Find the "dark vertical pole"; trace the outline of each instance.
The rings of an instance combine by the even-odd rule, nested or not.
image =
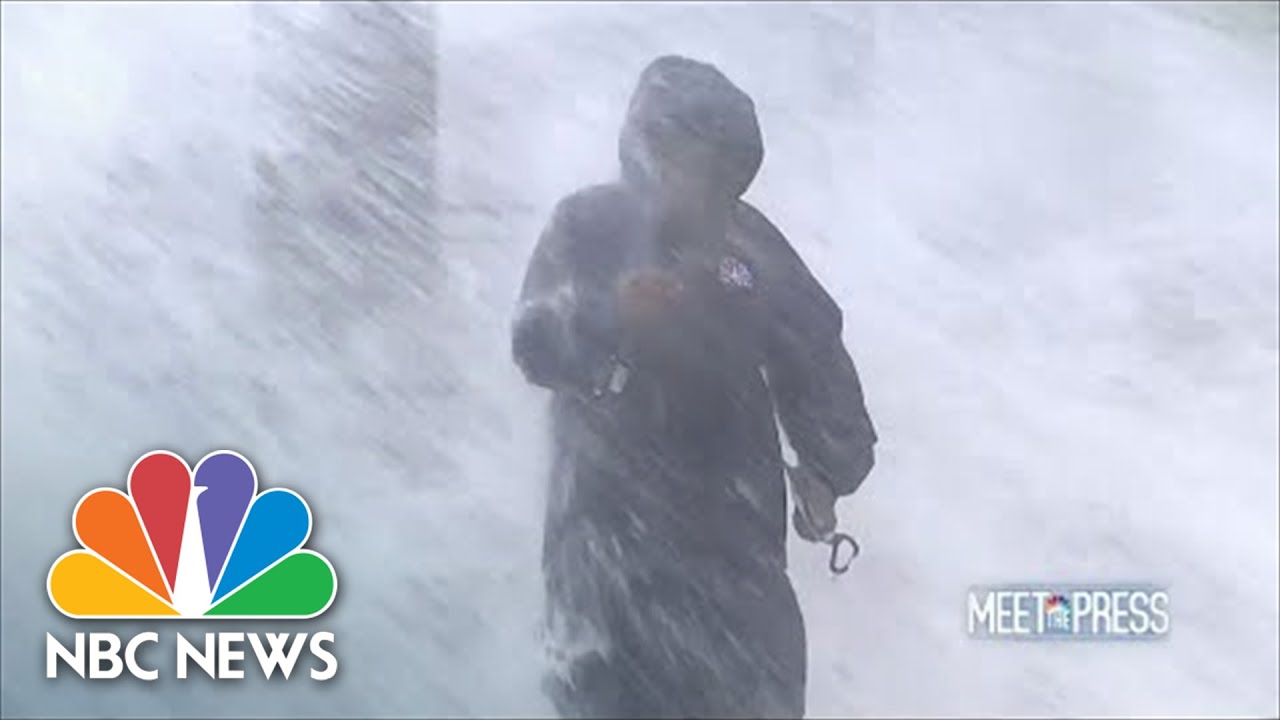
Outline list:
[[[355,322],[430,292],[436,269],[436,171],[437,11],[429,3],[363,2],[309,6],[265,3],[255,7],[256,93],[262,138],[255,160],[255,234],[266,274],[271,310],[304,338],[317,330],[332,351]]]

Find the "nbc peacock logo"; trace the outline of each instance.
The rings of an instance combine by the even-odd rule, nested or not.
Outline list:
[[[51,603],[64,615],[78,619],[303,619],[317,617],[328,609],[336,596],[337,580],[333,567],[325,557],[304,547],[312,531],[311,509],[298,493],[280,487],[260,492],[254,466],[237,452],[222,450],[206,455],[192,470],[182,458],[166,450],[147,453],[134,463],[127,480],[127,493],[110,487],[96,489],[83,496],[73,511],[73,531],[81,548],[66,552],[53,564],[46,582]]]

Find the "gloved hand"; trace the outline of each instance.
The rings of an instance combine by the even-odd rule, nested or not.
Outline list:
[[[536,304],[526,309],[518,319],[513,330],[512,355],[528,380],[539,385],[550,386],[565,372],[564,348],[567,342],[561,321],[554,309],[545,304]]]
[[[646,270],[629,274],[620,280],[617,291],[619,312],[623,324],[629,329],[643,332],[651,330],[668,320],[675,309],[681,289],[679,282],[669,275],[658,271]]]
[[[667,369],[679,365],[687,352],[687,330],[679,315],[680,298],[684,290],[679,280],[669,273],[645,269],[628,274],[619,281],[617,288],[618,316],[623,330],[621,353],[629,362],[641,367]]]
[[[795,507],[793,513],[793,525],[801,538],[809,542],[822,543],[828,542],[833,538],[837,524],[835,505],[837,497],[832,489],[815,473],[803,465],[788,467],[788,475],[791,485]]]

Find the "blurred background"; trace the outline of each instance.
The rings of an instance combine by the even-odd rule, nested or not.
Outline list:
[[[784,4],[4,3],[3,14],[2,658],[0,709],[5,716],[530,716],[552,711],[539,691],[540,519],[546,455],[545,393],[525,384],[509,358],[508,328],[524,263],[557,198],[614,174],[616,133],[639,69],[668,51],[714,62],[755,98],[767,146],[763,169],[747,197],[776,221],[845,309],[845,333],[882,438],[879,465],[861,491],[838,508],[865,551],[845,577],[829,579],[824,551],[791,538],[791,569],[809,629],[810,715],[1278,715],[1278,493],[1280,5],[1274,4]],[[60,617],[44,593],[49,565],[72,545],[71,509],[89,488],[122,485],[134,459],[162,447],[195,461],[212,449],[235,448],[255,462],[262,485],[298,489],[316,513],[310,546],[330,557],[341,579],[336,606],[314,622],[236,625],[238,630],[335,632],[339,675],[329,683],[201,680],[44,680],[45,632],[64,638],[87,627]],[[1011,582],[1158,582],[1171,588],[1172,635],[1160,643],[978,643],[965,635],[964,594],[971,584]],[[129,634],[173,625],[93,623],[89,629]],[[228,628],[183,623],[184,636]]]

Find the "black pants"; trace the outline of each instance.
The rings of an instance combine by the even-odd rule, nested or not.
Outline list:
[[[782,569],[747,569],[694,561],[673,572],[646,573],[642,576],[592,575],[607,570],[588,564],[562,569],[575,575],[565,587],[576,587],[583,595],[573,598],[548,598],[562,612],[576,612],[591,624],[604,646],[571,659],[566,667],[547,675],[547,691],[562,717],[622,718],[639,717],[745,717],[800,718],[804,715],[806,664],[805,632],[799,607],[788,579]]]

